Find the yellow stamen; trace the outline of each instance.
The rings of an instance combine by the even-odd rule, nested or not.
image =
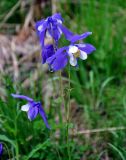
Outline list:
[[[80,50],[77,50],[77,52],[73,53],[74,57],[76,58],[80,57]]]

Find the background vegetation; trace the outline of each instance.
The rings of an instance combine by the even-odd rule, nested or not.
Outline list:
[[[88,31],[92,31],[94,33],[84,41],[90,43],[91,43],[96,47],[96,51],[88,57],[88,60],[83,62],[79,60],[79,66],[77,70],[71,68],[71,85],[72,89],[71,94],[71,130],[70,134],[71,160],[126,160],[126,132],[125,128],[126,122],[126,63],[125,59],[126,59],[126,4],[123,0],[88,0],[78,1],[62,0],[59,2],[52,3],[53,7],[57,6],[56,10],[61,12],[67,26],[74,32],[80,33]],[[65,121],[59,115],[65,115],[63,108],[62,110],[61,100],[58,96],[59,85],[58,80],[58,74],[56,73],[54,77],[41,64],[39,58],[40,50],[29,60],[33,62],[28,71],[27,66],[22,62],[20,66],[20,73],[17,81],[13,75],[13,72],[7,72],[6,70],[12,66],[7,65],[0,74],[0,140],[4,145],[4,149],[3,160],[9,158],[25,160],[29,159],[52,160],[67,160],[68,158],[66,149],[65,134]],[[17,92],[28,95],[33,98],[42,100],[44,106],[49,119],[52,130],[48,131],[45,126],[40,117],[38,117],[34,122],[28,122],[26,114],[20,111],[20,107],[24,102],[15,100],[9,95],[13,93]],[[5,0],[0,1],[0,20],[3,24],[0,29],[2,35],[19,35],[12,26],[11,31],[5,28],[6,24],[11,24],[15,26],[19,23],[21,29],[24,23],[31,1],[24,5],[24,10],[21,10],[20,5],[8,19],[4,22],[6,15],[17,2],[16,0],[9,1]],[[41,2],[37,1],[37,4],[43,4],[42,17],[48,16],[52,14],[51,3],[50,1]],[[67,87],[67,70],[62,73],[64,85]],[[22,56],[17,53],[16,57],[19,62]],[[69,43],[64,40],[61,41],[61,45]],[[40,17],[34,16],[34,21]],[[2,44],[0,42],[0,48],[2,48]],[[63,91],[67,94],[67,89]],[[74,130],[76,128],[76,135]]]

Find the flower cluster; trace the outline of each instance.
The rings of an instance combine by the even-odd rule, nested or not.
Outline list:
[[[55,14],[51,16],[44,20],[38,21],[36,24],[36,29],[40,39],[40,43],[42,47],[42,62],[43,64],[46,63],[48,64],[50,69],[54,71],[57,71],[62,69],[66,66],[68,62],[73,66],[77,66],[77,62],[78,58],[83,59],[81,60],[86,60],[88,56],[88,54],[92,53],[95,49],[95,48],[93,45],[89,44],[76,44],[76,40],[77,41],[84,39],[88,36],[92,34],[92,32],[87,32],[80,35],[76,34],[73,33],[69,30],[62,24],[63,22],[63,18],[62,18],[60,13],[55,13]],[[58,48],[58,42],[60,38],[62,33],[63,33],[65,37],[70,43],[70,45],[69,46],[65,46],[61,48]],[[48,36],[53,38],[53,44],[51,44],[45,45],[44,42],[46,35],[48,38]]]
[[[91,32],[87,32],[80,35],[72,33],[72,32],[63,25],[63,21],[64,21],[60,13],[55,13],[55,14],[45,19],[39,20],[36,24],[36,30],[40,40],[40,43],[42,47],[42,64],[46,63],[49,65],[49,69],[53,71],[57,71],[63,69],[68,63],[68,62],[73,66],[77,66],[77,62],[78,58],[83,59],[81,60],[86,60],[89,54],[93,52],[96,49],[93,45],[85,43],[86,44],[81,43],[81,44],[76,43],[77,41],[85,39],[87,37],[92,34]],[[28,119],[31,121],[35,119],[38,114],[41,116],[46,126],[46,127],[50,129],[50,127],[47,121],[47,118],[45,113],[40,102],[37,102],[33,100],[33,99],[23,95],[14,94],[10,94],[15,98],[17,98],[26,100],[28,103],[22,106],[20,110],[27,112]],[[58,42],[61,37],[63,33],[65,37],[70,43],[70,45],[66,46],[61,47],[63,48],[58,48]],[[45,42],[45,37],[50,37],[54,40],[52,44],[45,45],[44,40]],[[0,154],[2,154],[2,146],[0,143]]]

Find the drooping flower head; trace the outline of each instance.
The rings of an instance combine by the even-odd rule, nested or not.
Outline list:
[[[63,32],[65,36],[67,40],[68,39],[73,35],[73,33],[69,31],[66,27],[62,25],[63,21],[63,19],[60,13],[55,13],[55,14],[45,19],[39,20],[41,21],[36,22],[36,29],[40,39],[40,42],[43,48],[44,44],[44,42],[45,36],[49,36],[53,38],[54,39],[56,44],[58,44],[58,41],[61,36],[61,35]]]
[[[1,142],[0,144],[0,158],[2,156],[3,152],[3,146]]]
[[[28,103],[22,106],[21,109],[23,111],[27,112],[28,118],[30,121],[34,120],[39,113],[42,118],[46,126],[46,127],[50,129],[50,127],[47,121],[47,117],[43,108],[42,107],[41,103],[39,102],[35,102],[33,99],[26,96],[25,95],[11,94],[14,98],[17,98],[26,100]]]
[[[77,64],[78,57],[79,58],[83,60],[86,60],[88,56],[88,54],[92,53],[95,49],[95,47],[93,45],[85,43],[83,44],[75,44],[76,41],[81,40],[92,34],[91,32],[87,32],[81,35],[75,35],[70,37],[70,42],[72,43],[68,46],[63,47],[57,50],[57,52],[52,56],[48,58],[46,62],[50,65],[53,71],[57,71],[62,69],[67,65],[68,61],[69,61],[69,62],[72,66],[76,66]]]

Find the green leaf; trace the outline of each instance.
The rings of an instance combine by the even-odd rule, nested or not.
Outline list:
[[[34,154],[41,149],[45,149],[45,148],[49,143],[50,139],[47,139],[44,143],[40,144],[37,145],[28,155],[26,159],[27,160],[28,160],[32,157],[33,157]]]
[[[9,139],[8,137],[4,135],[0,135],[0,140],[10,143],[16,150],[16,145],[14,141]]]
[[[114,145],[109,143],[109,146],[115,151],[116,151],[122,160],[125,160],[125,157],[124,157],[122,152],[115,146]]]

